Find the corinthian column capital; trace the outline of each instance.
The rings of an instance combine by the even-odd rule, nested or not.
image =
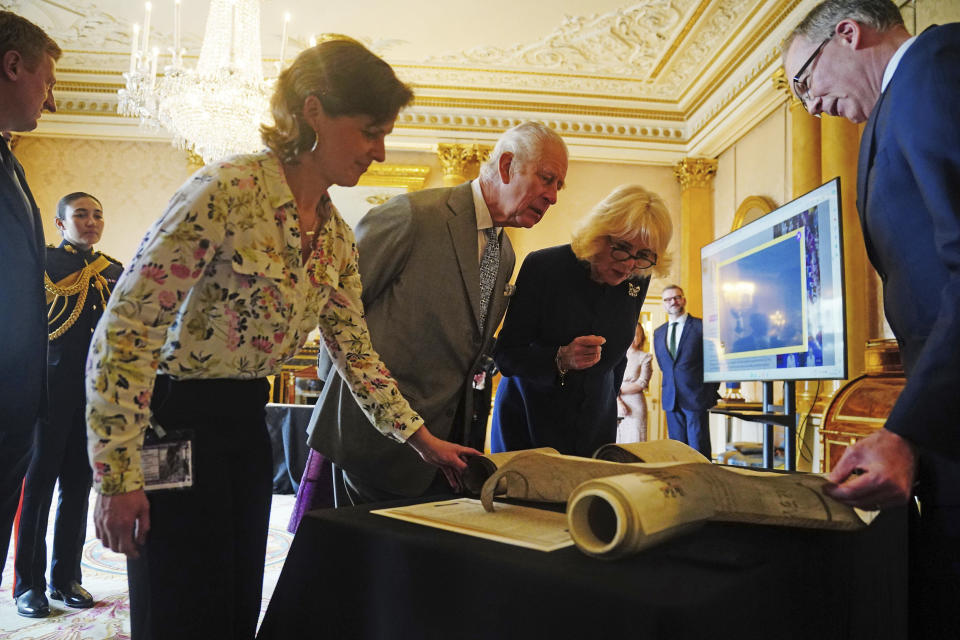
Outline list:
[[[682,190],[694,187],[709,187],[712,179],[716,175],[718,164],[717,160],[709,158],[684,158],[675,165],[674,170],[674,174],[680,185]]]

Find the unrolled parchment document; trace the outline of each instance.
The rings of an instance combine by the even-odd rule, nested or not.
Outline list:
[[[861,528],[875,516],[877,512],[860,512],[823,494],[824,478],[816,474],[763,472],[740,468],[714,465],[691,449],[701,461],[622,463],[545,453],[519,455],[499,466],[483,485],[481,499],[485,509],[492,512],[494,494],[532,501],[567,502],[567,515],[570,534],[578,548],[589,555],[612,558],[635,553],[711,520],[827,529],[850,530]]]

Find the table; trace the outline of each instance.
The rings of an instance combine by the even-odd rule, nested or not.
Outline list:
[[[309,448],[307,444],[307,429],[313,409],[312,405],[282,404],[268,403],[265,408],[267,426],[273,453],[273,493],[284,494],[296,493],[305,467]]]
[[[633,557],[615,561],[594,560],[573,547],[545,553],[438,530],[369,513],[374,506],[317,510],[304,515],[260,629],[257,640],[298,638],[377,639],[490,639],[631,638],[670,639],[722,637],[738,638],[897,639],[906,637],[906,510],[885,511],[868,529],[853,533],[714,523]]]

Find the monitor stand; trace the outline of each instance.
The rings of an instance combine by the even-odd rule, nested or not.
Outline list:
[[[764,423],[763,442],[763,468],[774,469],[774,426],[780,426],[786,429],[784,441],[784,458],[785,470],[796,471],[797,422],[796,401],[796,381],[784,381],[783,395],[784,401],[782,408],[773,404],[774,381],[764,381],[762,385],[762,411],[741,411],[713,408],[712,413],[734,417],[749,422]]]

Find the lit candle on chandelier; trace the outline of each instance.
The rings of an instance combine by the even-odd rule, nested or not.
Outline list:
[[[181,6],[181,0],[174,0],[174,45],[173,49],[174,59],[174,64],[179,59],[180,47]]]
[[[282,29],[279,70],[282,71],[284,66],[285,58],[285,52],[287,41],[287,27],[291,17],[289,12],[284,14],[284,19]]]
[[[145,2],[145,15],[143,33],[143,41],[141,49],[142,57],[146,59],[148,51],[152,6],[151,2]]]
[[[133,26],[131,45],[130,64],[129,73],[132,74],[136,72],[139,43],[140,25],[136,23]]]
[[[156,81],[157,68],[159,53],[159,48],[154,47],[152,51],[150,66],[150,90],[151,92],[155,89]]]

